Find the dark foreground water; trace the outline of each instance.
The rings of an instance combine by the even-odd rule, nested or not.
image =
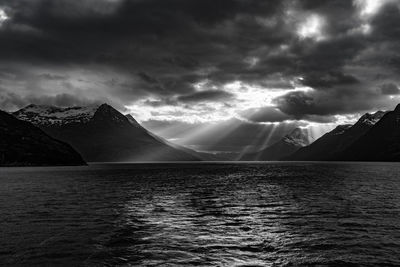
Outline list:
[[[324,163],[215,164],[163,164],[95,165],[86,167],[38,168],[0,168],[0,266],[7,266],[300,266],[400,266],[400,164]]]

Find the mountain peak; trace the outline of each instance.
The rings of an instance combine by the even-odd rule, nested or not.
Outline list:
[[[394,112],[399,113],[400,113],[400,104],[398,104],[395,109]]]
[[[107,121],[117,123],[128,123],[128,118],[127,118],[121,113],[117,110],[108,104],[106,103],[102,103],[97,109],[94,115],[95,119],[103,121]]]
[[[64,108],[52,106],[31,104],[13,113],[13,115],[19,119],[30,122],[36,125],[44,126],[55,125],[64,125],[72,123],[83,123],[87,122],[92,118],[99,107],[98,105],[92,105],[85,107],[70,107]]]
[[[363,124],[370,125],[374,125],[387,113],[384,111],[378,111],[374,113],[367,113],[362,116],[357,122],[356,124]]]
[[[288,134],[284,136],[283,140],[284,142],[294,144],[300,146],[305,146],[309,144],[309,138],[306,129],[298,128],[296,128]]]
[[[293,153],[302,147],[306,146],[310,143],[309,140],[308,133],[306,129],[298,128],[294,128],[291,132],[287,134],[281,139],[277,142],[271,145],[264,149],[254,153],[249,153],[242,156],[240,160],[280,160],[285,157]]]
[[[100,108],[109,109],[114,109],[112,106],[107,103],[104,103],[98,106],[99,110]]]
[[[293,130],[288,134],[285,136],[299,137],[303,135],[304,135],[304,129],[302,129],[298,127],[299,128],[296,128]]]

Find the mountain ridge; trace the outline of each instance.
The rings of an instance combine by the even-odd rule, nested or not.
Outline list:
[[[374,113],[367,113],[360,117],[360,119],[353,125],[345,124],[347,125],[339,125],[334,129],[313,142],[309,145],[302,148],[287,157],[283,158],[283,160],[296,161],[326,161],[341,160],[344,151],[354,142],[370,130],[386,113],[385,111],[378,111]]]
[[[383,161],[387,162],[396,161],[400,161],[400,103],[395,109],[384,114],[384,116],[364,135],[357,140],[342,153],[341,158],[347,161]]]
[[[64,141],[70,144],[80,152],[87,161],[92,162],[157,161],[199,161],[201,158],[165,144],[156,138],[134,120],[134,122],[108,104],[105,103],[97,106],[83,107],[61,108],[54,107],[29,105],[13,113],[13,115],[20,119],[31,122],[42,129],[49,135]],[[39,113],[44,109],[46,113]]]
[[[87,161],[111,162],[132,161],[174,161],[225,160],[217,155],[202,153],[174,144],[165,139],[154,134],[143,127],[129,114],[124,115],[108,104],[102,104],[83,107],[74,107],[62,108],[40,105],[29,105],[13,113],[15,117],[24,121],[30,122],[44,131],[48,135],[67,143],[80,152]],[[239,160],[249,160],[326,161],[400,161],[400,116],[400,104],[392,111],[378,111],[374,113],[367,113],[360,117],[358,121],[352,125],[348,124],[338,126],[318,139],[311,143],[306,129],[297,128],[285,135],[277,142],[259,151],[242,155]]]

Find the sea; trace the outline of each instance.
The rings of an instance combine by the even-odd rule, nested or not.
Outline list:
[[[92,164],[80,167],[46,167],[0,168],[0,266],[400,266],[400,163],[334,163],[302,162],[210,163],[195,163]]]

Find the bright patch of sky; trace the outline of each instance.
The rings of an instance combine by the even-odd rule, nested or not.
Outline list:
[[[0,8],[0,27],[8,18],[8,17],[4,10]]]
[[[323,35],[323,30],[325,23],[325,21],[323,17],[317,14],[313,14],[311,15],[306,17],[305,20],[300,23],[297,30],[297,34],[298,34],[300,38],[304,39],[309,38],[319,41],[323,40],[327,37]]]
[[[379,12],[379,11],[384,5],[394,1],[396,0],[355,0],[354,2],[357,7],[358,5],[358,7],[360,11],[360,16],[365,19],[369,18],[373,16]]]

